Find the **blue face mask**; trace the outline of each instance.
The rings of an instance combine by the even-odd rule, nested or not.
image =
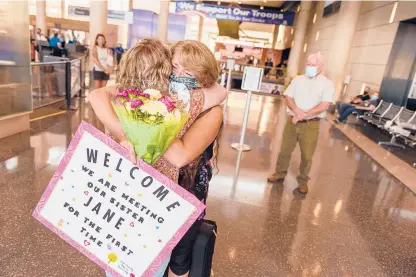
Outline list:
[[[176,76],[173,72],[170,76],[170,80],[169,78],[170,83],[177,83],[185,85],[185,87],[189,90],[191,90],[199,88],[197,79],[193,77],[188,77]]]
[[[376,95],[371,95],[370,99],[373,100],[378,100],[378,96]]]
[[[312,78],[316,76],[317,74],[317,67],[313,66],[307,66],[305,72],[307,77]]]

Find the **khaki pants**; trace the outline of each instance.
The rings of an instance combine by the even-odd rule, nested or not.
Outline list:
[[[299,143],[301,154],[300,174],[297,179],[300,184],[306,184],[310,178],[308,177],[312,164],[312,160],[317,144],[319,133],[320,121],[311,121],[294,124],[293,125],[291,116],[286,123],[283,135],[282,143],[276,167],[276,172],[280,174],[283,178],[287,173],[291,158],[291,156],[295,148],[297,143]]]

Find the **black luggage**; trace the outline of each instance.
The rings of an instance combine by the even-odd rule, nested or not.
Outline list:
[[[215,245],[217,229],[216,223],[213,221],[205,220],[201,220],[200,228],[195,240],[193,248],[192,257],[191,267],[189,277],[211,277],[211,268]],[[164,277],[168,277],[168,269],[167,267]]]
[[[217,229],[216,223],[212,221],[206,220],[201,220],[200,230],[196,238],[195,243],[193,248],[192,261],[189,277],[210,277],[211,273],[211,268],[215,245]]]

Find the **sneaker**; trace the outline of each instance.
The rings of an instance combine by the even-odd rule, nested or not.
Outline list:
[[[307,184],[300,184],[298,189],[301,194],[306,195],[308,192],[308,188]]]
[[[272,182],[272,183],[280,181],[283,181],[285,178],[285,176],[279,173],[276,173],[272,174],[269,178],[268,176],[268,180],[267,178],[268,182]]]

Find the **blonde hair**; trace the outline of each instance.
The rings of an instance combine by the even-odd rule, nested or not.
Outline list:
[[[197,80],[200,87],[210,87],[216,83],[219,75],[219,71],[218,67],[217,62],[213,54],[207,46],[200,42],[191,40],[183,40],[185,41],[180,41],[173,45],[172,50],[172,54],[176,54],[179,55],[179,60],[181,65],[187,70],[194,74]]]
[[[171,58],[172,57],[168,47],[163,44],[160,40],[153,38],[144,39],[127,51],[122,57],[117,75],[118,89],[121,91],[127,89],[133,89],[144,90],[148,88],[156,89],[162,92],[166,92],[168,88],[169,77],[172,71]]]

